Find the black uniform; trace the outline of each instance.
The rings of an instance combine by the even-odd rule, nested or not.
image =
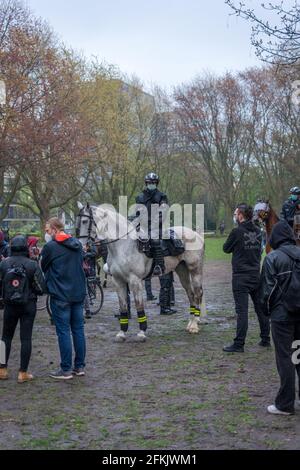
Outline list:
[[[286,220],[289,224],[292,228],[293,226],[295,213],[297,209],[297,206],[300,205],[300,199],[299,199],[295,201],[290,198],[288,200],[284,202],[280,215],[280,219],[282,220]]]
[[[225,253],[233,253],[232,262],[233,274],[232,285],[237,317],[237,333],[233,343],[238,347],[243,348],[245,342],[248,326],[248,305],[249,295],[251,296],[257,316],[259,321],[262,341],[269,344],[270,338],[270,328],[269,321],[262,313],[259,303],[259,283],[260,273],[261,251],[262,237],[260,229],[249,220],[240,224],[237,228],[233,229],[224,245],[223,249]]]
[[[13,256],[6,259],[0,263],[0,288],[2,291],[2,281],[7,271],[13,266],[24,266],[28,280],[29,286],[29,297],[28,302],[24,305],[17,305],[4,303],[4,308],[3,327],[2,340],[6,346],[6,364],[1,364],[2,367],[6,367],[10,354],[12,340],[19,320],[20,322],[21,356],[20,372],[27,372],[28,366],[30,360],[32,343],[31,340],[32,336],[32,332],[36,311],[37,294],[42,295],[46,290],[46,286],[42,272],[37,262],[29,259],[25,251],[17,253],[13,252],[13,246],[11,246]]]
[[[163,266],[163,255],[160,244],[160,240],[162,237],[163,215],[161,212],[159,215],[159,231],[157,231],[157,227],[153,227],[151,224],[153,223],[151,210],[151,206],[156,204],[156,205],[160,206],[164,204],[168,205],[168,199],[166,194],[158,190],[151,191],[146,189],[136,198],[136,202],[139,206],[141,204],[147,208],[147,220],[148,236],[151,241],[151,246],[154,253],[155,262],[161,266]],[[160,277],[160,283],[161,287],[160,292],[160,299],[161,313],[164,314],[176,313],[170,309],[170,300],[173,283],[173,277],[172,273],[169,273]],[[149,287],[149,283],[146,287],[149,298],[151,297]],[[140,210],[137,208],[137,215],[143,217]],[[143,224],[145,229],[146,222],[144,219]]]
[[[262,273],[260,286],[261,288],[261,306],[264,313],[271,317],[272,332],[275,348],[277,367],[281,382],[281,386],[276,398],[275,403],[278,410],[289,412],[294,412],[295,388],[295,369],[297,370],[299,386],[299,399],[300,397],[300,365],[294,365],[292,361],[292,355],[294,351],[292,348],[293,341],[300,340],[300,312],[296,315],[289,314],[283,306],[282,295],[286,290],[289,283],[291,269],[292,271],[293,261],[287,254],[280,250],[281,245],[285,247],[284,249],[289,251],[293,257],[300,259],[300,249],[295,246],[294,236],[292,231],[286,222],[280,222],[274,226],[270,240],[270,244],[274,251],[273,251],[265,258]]]
[[[160,206],[163,204],[168,204],[168,199],[166,194],[162,192],[157,189],[153,191],[146,189],[136,197],[136,204],[145,206],[147,208],[148,216],[148,234],[151,239],[151,206],[156,204]],[[163,221],[162,218],[162,214],[160,214],[160,218],[159,225],[160,233],[162,230],[162,225]],[[137,208],[136,216],[141,216],[141,211]],[[161,239],[161,232],[160,237]]]

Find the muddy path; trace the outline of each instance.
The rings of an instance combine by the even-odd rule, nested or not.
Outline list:
[[[136,343],[137,323],[134,314],[130,324],[130,336],[125,344],[114,343],[114,337],[119,328],[114,315],[117,310],[116,296],[110,287],[106,290],[103,311],[87,323],[87,376],[64,383],[57,383],[48,377],[48,372],[58,367],[58,355],[56,335],[48,320],[46,313],[39,313],[35,325],[31,371],[37,376],[33,383],[20,385],[16,383],[19,353],[19,340],[17,331],[10,363],[10,379],[0,384],[0,449],[7,449],[218,449],[300,449],[300,412],[294,416],[285,418],[268,415],[265,407],[272,403],[278,386],[273,350],[265,351],[258,347],[258,326],[254,313],[250,313],[249,332],[245,353],[241,355],[226,355],[221,348],[233,338],[235,321],[232,301],[230,264],[226,262],[207,262],[205,269],[205,287],[207,311],[207,324],[202,324],[200,335],[192,336],[185,332],[188,316],[185,294],[176,281],[177,314],[170,317],[160,317],[156,303],[148,303],[147,312],[149,319],[149,340],[144,344]],[[154,292],[158,292],[158,282],[154,281]],[[0,326],[2,330],[2,311],[0,311]]]

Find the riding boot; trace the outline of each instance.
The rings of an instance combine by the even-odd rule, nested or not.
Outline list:
[[[164,258],[162,248],[159,240],[152,241],[151,245],[152,249],[154,258],[155,266],[153,272],[153,276],[160,276],[164,274],[165,270]]]
[[[171,309],[170,306],[170,294],[169,296],[170,288],[168,276],[170,275],[165,275],[160,279],[161,283],[160,296],[160,308],[161,306],[160,313],[162,315],[170,315],[176,313],[176,311]]]

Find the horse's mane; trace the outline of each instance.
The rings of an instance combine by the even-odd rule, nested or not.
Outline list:
[[[135,233],[135,225],[120,213],[115,210],[113,210],[108,207],[98,206],[94,206],[93,209],[95,210],[96,214],[102,211],[103,211],[103,217],[105,213],[107,217],[114,222],[115,226],[118,228],[118,232],[122,232],[120,233],[125,234],[131,232]]]

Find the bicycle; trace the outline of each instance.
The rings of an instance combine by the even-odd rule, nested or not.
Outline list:
[[[89,296],[90,312],[93,316],[99,313],[102,308],[104,301],[104,293],[101,282],[100,278],[96,276],[87,277],[87,295]],[[50,297],[51,296],[47,295],[42,307],[40,309],[46,308],[52,324],[53,324],[52,315],[50,304]]]

